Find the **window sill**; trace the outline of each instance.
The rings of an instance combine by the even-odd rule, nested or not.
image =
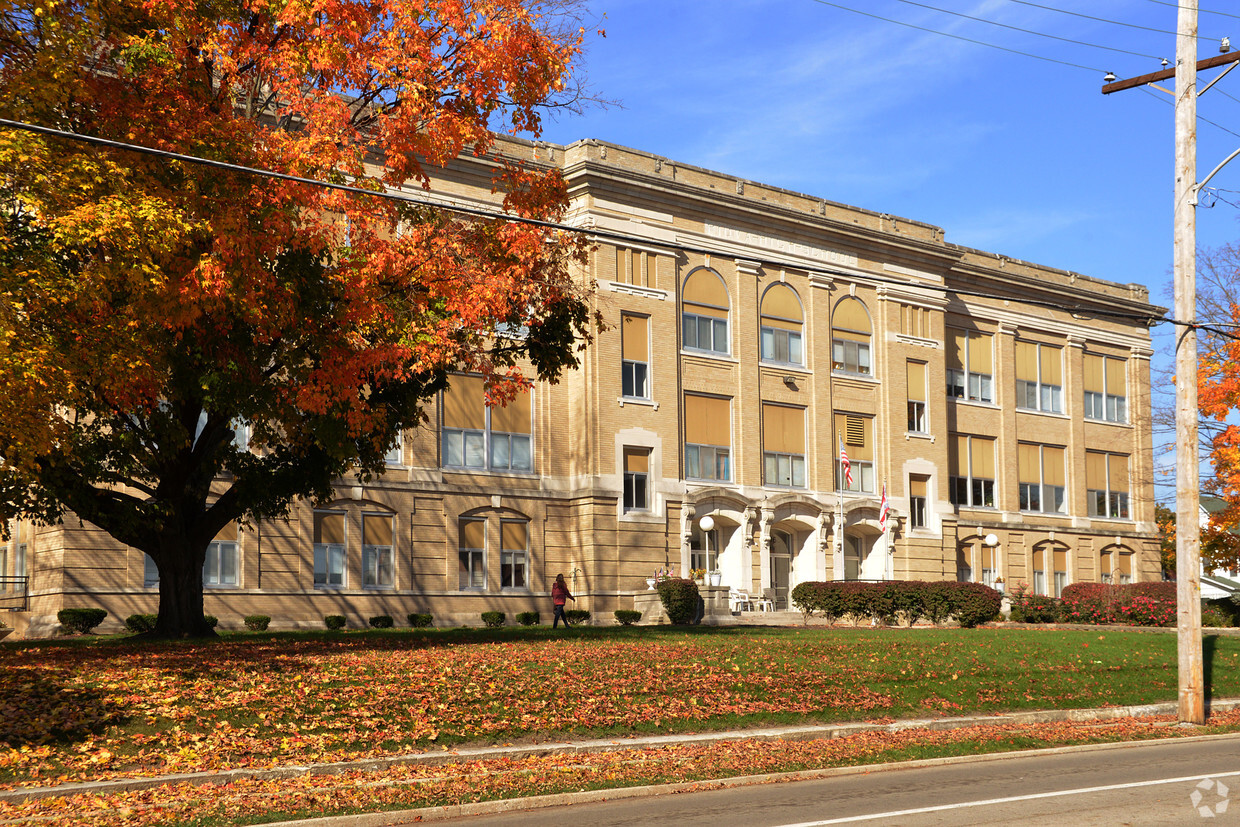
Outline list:
[[[1000,410],[1000,406],[996,403],[979,400],[972,400],[961,397],[947,396],[948,401],[958,404],[994,410]]]
[[[865,383],[876,384],[880,384],[880,381],[872,374],[863,374],[837,370],[833,369],[831,375],[833,379],[851,380]]]
[[[682,348],[679,354],[683,357],[696,357],[735,364],[739,364],[739,360],[734,357],[729,353]]]
[[[649,407],[656,411],[659,409],[659,403],[649,398],[633,397],[625,397],[623,396],[616,399],[620,407],[627,405],[636,405],[645,407]]]
[[[1061,412],[1045,411],[1035,409],[1020,407],[1015,408],[1020,413],[1035,415],[1058,419],[1071,420],[1070,416]]]
[[[237,584],[220,585],[204,584],[203,585],[204,590],[221,591],[237,590],[241,588],[241,586]]]
[[[442,466],[441,470],[446,473],[473,475],[512,477],[535,478],[539,476],[538,472],[530,471],[516,471],[494,470],[483,468],[472,468],[452,466]]]
[[[808,491],[808,486],[802,485],[798,486],[794,485],[782,485],[778,484],[764,483],[764,488],[783,492],[786,491]]]
[[[395,587],[394,584],[389,584],[387,585],[363,585],[363,591],[394,591]]]
[[[1083,421],[1087,423],[1094,423],[1103,425],[1107,425],[1119,427],[1131,427],[1131,423],[1127,421],[1116,421],[1086,417],[1083,417]]]
[[[314,583],[314,589],[328,591],[347,591],[349,587],[346,585],[333,585]]]
[[[935,442],[935,436],[927,432],[910,431],[906,431],[904,435],[906,440],[913,439],[927,440],[932,443]]]
[[[807,375],[812,375],[813,371],[801,363],[781,362],[763,359],[760,359],[759,364],[763,367],[774,370],[795,372]]]

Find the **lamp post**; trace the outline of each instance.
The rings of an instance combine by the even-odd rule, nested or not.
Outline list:
[[[706,566],[705,570],[709,575],[710,535],[715,526],[715,519],[710,515],[706,515],[699,520],[699,525],[702,530],[704,535],[705,549],[706,553],[704,562]]]

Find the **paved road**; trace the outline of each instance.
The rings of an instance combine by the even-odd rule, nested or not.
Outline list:
[[[1240,824],[1240,735],[1181,742],[1146,743],[914,768],[900,768],[823,779],[586,804],[441,822],[476,827],[564,824],[576,827],[646,824],[676,825],[680,827],[807,827],[832,824],[923,825],[1044,824],[1097,825],[1205,825]],[[1211,816],[1198,813],[1204,807]]]

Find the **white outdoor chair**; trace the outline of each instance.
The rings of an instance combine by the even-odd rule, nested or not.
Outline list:
[[[773,597],[774,593],[774,589],[764,589],[762,597],[756,597],[751,600],[751,604],[756,611],[769,612],[773,612],[775,608]]]
[[[735,613],[743,611],[751,611],[753,607],[749,593],[735,589],[731,589],[729,593],[730,611]]]

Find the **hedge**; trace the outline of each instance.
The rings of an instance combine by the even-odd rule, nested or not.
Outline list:
[[[587,610],[577,609],[570,609],[565,612],[566,620],[574,625],[581,624],[587,622],[590,618],[591,613]]]
[[[407,619],[411,627],[416,628],[423,628],[431,626],[433,621],[433,615],[430,613],[411,613],[407,615]]]
[[[271,620],[271,616],[255,614],[247,616],[243,619],[244,626],[251,631],[266,631]]]
[[[923,617],[936,625],[953,616],[962,626],[975,626],[998,617],[1001,600],[1000,592],[981,584],[946,581],[832,581],[800,583],[794,588],[791,595],[792,604],[801,611],[807,621],[810,616],[818,615],[833,623],[836,619],[846,619],[857,625],[874,619],[886,624],[895,620],[910,626]]]
[[[519,624],[525,626],[533,626],[538,624],[540,619],[540,613],[536,611],[525,611],[517,614],[516,618]]]
[[[388,629],[394,627],[394,619],[389,615],[381,615],[369,617],[368,622],[372,628],[381,629]]]
[[[344,628],[346,624],[346,617],[342,615],[329,615],[324,617],[324,622],[327,629],[332,630],[339,630]]]
[[[126,618],[125,623],[127,628],[132,632],[136,634],[148,633],[154,631],[158,618],[157,614],[132,614]]]
[[[634,610],[629,610],[619,609],[614,611],[614,615],[618,623],[623,626],[629,626],[639,622],[642,616],[642,612]]]
[[[481,619],[486,627],[494,628],[504,626],[507,615],[501,611],[488,611],[481,613]]]

